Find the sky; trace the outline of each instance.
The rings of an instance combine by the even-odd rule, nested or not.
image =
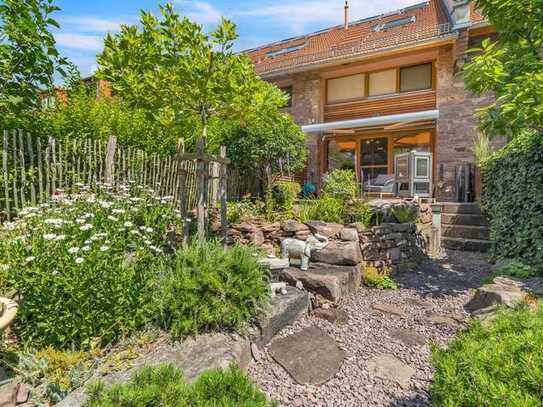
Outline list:
[[[212,29],[223,15],[236,23],[240,37],[236,44],[236,50],[244,50],[276,41],[308,33],[343,23],[343,0],[267,0],[260,1],[235,0],[172,0],[178,12],[203,25],[208,30]],[[61,26],[60,30],[54,30],[57,45],[62,54],[67,57],[78,66],[83,76],[88,76],[97,68],[96,56],[102,50],[104,37],[107,32],[117,32],[121,24],[138,24],[140,9],[157,13],[159,3],[163,3],[167,0],[56,0],[55,4],[62,8],[54,16]],[[391,11],[421,2],[421,0],[350,0],[350,21]]]

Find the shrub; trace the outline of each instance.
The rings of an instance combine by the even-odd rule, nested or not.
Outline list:
[[[161,322],[176,337],[216,329],[239,328],[258,314],[266,305],[269,295],[269,276],[257,262],[256,249],[239,245],[225,251],[219,242],[213,242],[198,243],[177,252],[171,266],[164,270],[164,277],[157,289]]]
[[[323,179],[323,193],[330,195],[343,200],[353,199],[358,197],[359,188],[354,171],[350,170],[333,170],[333,171],[325,175]]]
[[[508,145],[485,161],[482,166],[483,186],[482,207],[490,219],[492,250],[494,256],[500,259],[509,258],[520,258],[525,259],[526,263],[535,266],[539,273],[543,275],[543,206],[543,134],[531,134],[527,133],[511,141]]]
[[[296,182],[279,182],[274,185],[273,191],[273,197],[277,207],[288,212],[292,210],[295,202],[301,192],[301,186]]]
[[[535,313],[524,306],[511,311],[501,311],[490,327],[483,327],[479,322],[474,322],[467,331],[463,332],[445,348],[433,347],[432,362],[436,370],[431,391],[432,398],[436,406],[487,406],[522,407],[543,405],[543,351],[543,305]]]
[[[372,225],[375,217],[373,212],[368,204],[364,201],[356,200],[347,205],[347,213],[345,223],[361,223],[365,226],[368,227]]]
[[[14,328],[23,342],[30,342],[36,347],[51,345],[60,348],[88,348],[95,339],[103,343],[133,331],[145,323],[148,318],[146,306],[150,301],[149,282],[156,278],[155,268],[162,260],[164,233],[168,227],[179,227],[178,219],[170,206],[147,195],[131,196],[125,193],[113,194],[104,191],[97,194],[84,193],[65,197],[52,204],[23,210],[20,219],[1,230],[0,249],[2,256],[2,268],[10,270],[3,290],[15,290],[22,300]]]
[[[112,386],[108,388],[101,382],[89,386],[88,392],[89,398],[85,405],[87,407],[147,406],[177,407],[182,406],[204,407],[211,406],[236,407],[264,407],[276,405],[267,400],[265,395],[255,387],[239,369],[233,366],[226,370],[213,370],[205,373],[192,385],[187,384],[181,372],[171,365],[163,365],[156,368],[144,368],[139,372],[126,384]]]
[[[415,223],[418,218],[418,212],[416,208],[408,206],[401,207],[397,207],[392,209],[392,215],[398,223]]]
[[[317,220],[325,222],[343,223],[346,215],[346,210],[344,201],[333,196],[325,194],[317,198],[317,199],[305,201],[300,207],[298,216],[300,221],[305,222],[311,220]]]
[[[374,267],[365,267],[364,272],[364,284],[369,287],[373,288],[384,289],[392,289],[394,290],[398,288],[396,283],[390,276],[390,269],[387,268],[381,271]]]
[[[537,270],[533,267],[526,264],[519,260],[513,260],[507,262],[495,271],[494,276],[507,276],[522,279],[526,279],[538,276]]]

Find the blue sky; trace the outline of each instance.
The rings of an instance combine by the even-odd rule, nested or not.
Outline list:
[[[329,27],[343,22],[343,0],[266,0],[260,1],[236,0],[174,0],[175,7],[181,13],[202,24],[208,29],[212,28],[222,16],[232,19],[238,26],[239,39],[236,48],[241,50]],[[154,0],[56,0],[56,3],[62,10],[54,15],[62,28],[54,32],[59,50],[78,65],[83,75],[89,75],[96,67],[96,55],[102,50],[103,38],[106,32],[116,32],[121,24],[137,24],[140,8],[157,12],[157,4],[166,1]],[[350,21],[375,15],[421,2],[421,0],[350,0]]]

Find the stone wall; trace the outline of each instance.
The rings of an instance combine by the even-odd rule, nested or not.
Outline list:
[[[382,224],[378,226],[367,228],[361,224],[344,225],[314,221],[303,223],[292,220],[279,223],[269,223],[258,221],[241,223],[230,228],[227,233],[229,243],[252,244],[262,247],[270,254],[279,255],[279,248],[281,241],[287,238],[294,238],[305,241],[309,236],[317,234],[329,238],[329,244],[323,249],[313,252],[312,258],[313,262],[347,266],[354,266],[359,264],[380,269],[387,267],[398,269],[415,265],[425,257],[427,248],[426,240],[420,232],[415,224]]]

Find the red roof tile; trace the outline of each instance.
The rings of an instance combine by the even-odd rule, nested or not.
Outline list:
[[[447,15],[442,6],[440,0],[430,0],[430,1],[380,16],[354,22],[349,25],[349,29],[345,30],[343,26],[338,26],[312,34],[264,46],[260,48],[246,52],[253,61],[259,74],[268,74],[306,65],[317,65],[331,60],[372,53],[390,48],[440,37],[451,33],[451,25]],[[392,28],[375,31],[374,26],[409,17],[414,17],[414,22]],[[283,54],[272,56],[271,53],[299,46],[302,47]]]

